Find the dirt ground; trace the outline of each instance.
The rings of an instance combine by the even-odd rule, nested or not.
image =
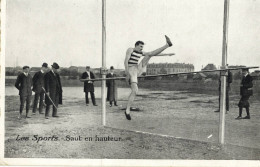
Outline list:
[[[114,159],[223,159],[227,160],[232,159],[260,160],[260,127],[259,114],[260,108],[259,101],[251,99],[251,120],[237,120],[233,119],[238,115],[237,103],[240,97],[234,96],[231,97],[231,108],[228,114],[226,114],[226,134],[225,139],[226,143],[223,147],[217,144],[218,138],[218,128],[219,114],[214,112],[217,108],[218,104],[217,96],[180,91],[160,91],[140,90],[139,94],[135,102],[135,106],[140,107],[141,111],[131,113],[132,121],[125,120],[124,111],[119,109],[126,105],[126,97],[120,97],[119,103],[120,107],[110,107],[107,105],[107,123],[106,127],[101,126],[101,108],[100,99],[97,99],[99,106],[85,106],[83,97],[78,98],[66,96],[64,98],[64,104],[59,107],[59,118],[51,118],[46,120],[43,115],[36,114],[29,119],[24,119],[18,120],[19,96],[6,96],[5,128],[5,158],[93,158],[97,159],[101,158]],[[94,141],[98,138],[104,140],[108,137],[119,141]],[[41,138],[46,141],[33,141]]]

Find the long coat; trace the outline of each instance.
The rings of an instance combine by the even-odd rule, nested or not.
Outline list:
[[[36,73],[35,72],[35,76],[34,74],[32,81],[33,79],[33,88],[32,90],[36,93],[41,93],[43,91],[42,88],[43,86],[44,88],[44,78],[45,74],[40,71]]]
[[[233,74],[229,71],[228,70],[228,75],[226,81],[227,85],[226,83],[226,89],[227,91],[231,91],[231,86],[230,85],[233,81]],[[221,91],[221,78],[219,78],[219,91]]]
[[[117,88],[117,84],[115,80],[108,80],[106,81],[107,91],[107,101],[117,101],[118,95]],[[106,78],[113,78],[117,76],[114,74],[113,75],[110,73],[106,75]]]
[[[51,71],[47,72],[44,78],[45,80],[45,84],[44,82],[46,92],[49,92],[50,97],[55,104],[55,98],[57,95],[57,93],[59,97],[59,101],[58,104],[62,104],[62,87],[59,74],[57,73],[56,72],[54,76],[54,73]],[[48,97],[46,95],[45,97],[45,101],[47,105],[52,105],[52,104]]]
[[[19,95],[22,96],[31,96],[32,94],[32,78],[30,74],[29,73],[27,77],[24,73],[20,73],[22,74],[19,74],[16,81],[15,86],[19,91]]]
[[[253,94],[253,89],[252,91],[253,83],[253,79],[249,74],[245,77],[243,76],[241,83],[240,92],[241,98],[238,105],[240,107],[248,107],[250,106],[248,101],[250,96],[254,95]]]
[[[84,84],[84,92],[94,92],[94,85],[93,82],[94,84],[93,80],[92,83],[88,81],[85,81]],[[89,76],[87,72],[84,72],[81,77],[81,79],[87,79]],[[93,72],[90,71],[90,77],[91,79],[95,79],[95,74],[94,76]]]

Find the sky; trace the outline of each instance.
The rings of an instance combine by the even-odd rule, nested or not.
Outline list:
[[[144,51],[151,51],[165,44],[164,34],[168,35],[172,40],[174,46],[164,51],[166,53],[174,53],[177,55],[170,57],[155,57],[151,59],[150,63],[189,63],[195,65],[195,70],[199,70],[209,63],[214,63],[218,68],[221,64],[222,52],[223,20],[224,0],[122,0],[107,0],[106,13],[106,33],[107,37],[106,44],[106,65],[108,69],[112,65],[116,68],[124,68],[124,61],[126,50],[130,47],[134,47],[134,43],[138,40],[145,41]],[[5,54],[6,66],[24,65],[35,66],[40,66],[44,62],[51,64],[56,61],[61,67],[78,66],[84,66],[88,65],[94,68],[102,67],[102,0],[13,0],[7,1],[6,12],[6,52]],[[260,0],[230,0],[228,36],[228,56],[227,60],[229,65],[236,65],[259,66],[260,62]]]

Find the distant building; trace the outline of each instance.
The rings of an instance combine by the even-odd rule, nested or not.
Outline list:
[[[152,63],[147,65],[146,74],[149,75],[163,74],[167,74],[181,72],[193,72],[194,70],[194,65],[190,64],[178,63]]]
[[[202,71],[205,70],[216,70],[218,68],[213,64],[209,64],[205,66],[202,70]]]
[[[202,71],[209,70],[217,70],[217,67],[213,64],[210,64],[206,65],[203,69],[202,67]],[[214,71],[216,72],[204,72],[205,75],[209,77],[212,77],[213,75],[217,75],[221,72],[217,71]]]
[[[60,70],[60,74],[61,76],[65,76],[69,78],[78,78],[82,73],[86,71],[86,66],[71,66],[69,67],[61,67]],[[16,76],[23,71],[22,68],[23,67],[5,67],[5,70],[6,76]],[[97,78],[101,77],[100,70],[100,68],[91,68],[90,70],[95,74]],[[41,70],[41,67],[31,67],[30,69],[30,73],[32,76],[37,72]],[[117,74],[119,76],[124,76],[125,74],[125,70],[123,69],[115,69],[115,74]]]

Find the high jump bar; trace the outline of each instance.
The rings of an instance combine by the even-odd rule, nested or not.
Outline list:
[[[210,72],[217,72],[226,71],[230,70],[230,71],[234,70],[247,69],[255,69],[260,67],[256,66],[252,66],[250,67],[245,67],[229,68],[224,69],[210,70],[195,71],[191,72],[182,72],[166,74],[151,75],[141,76],[137,77],[140,78],[146,78],[151,77],[168,76],[176,75],[187,74],[201,73]],[[88,79],[81,79],[79,80],[83,82],[86,81],[94,81],[111,80],[122,80],[126,78],[127,77],[117,77],[113,78],[104,78]]]

